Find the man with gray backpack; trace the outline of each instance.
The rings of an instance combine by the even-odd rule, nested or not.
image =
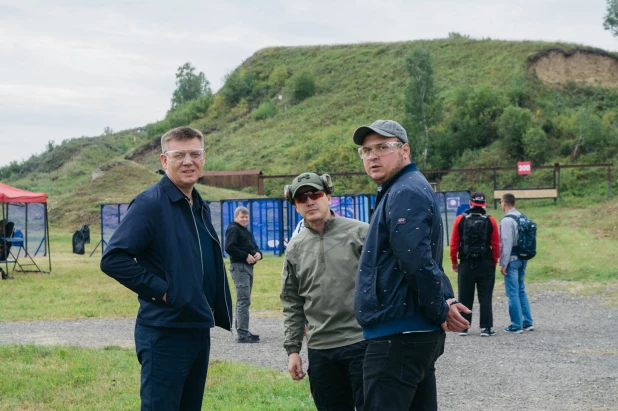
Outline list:
[[[500,242],[497,221],[486,213],[486,198],[482,192],[475,192],[470,196],[469,209],[465,211],[455,219],[450,244],[450,256],[453,270],[458,273],[458,299],[463,305],[472,309],[476,286],[480,308],[480,320],[481,336],[485,338],[496,334],[492,329],[493,325],[492,298],[495,281],[495,270],[500,254]],[[472,314],[463,313],[463,317],[472,324]],[[459,332],[459,336],[468,336],[468,328]]]
[[[503,330],[508,333],[520,333],[534,330],[533,321],[529,301],[525,289],[524,279],[526,272],[527,261],[536,255],[536,224],[521,213],[515,209],[515,196],[510,193],[505,193],[501,199],[501,207],[505,214],[501,220],[500,231],[500,260],[501,272],[505,280],[505,288],[508,299],[509,312],[511,324]]]

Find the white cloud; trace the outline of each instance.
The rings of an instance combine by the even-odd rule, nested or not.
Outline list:
[[[480,0],[383,0],[293,2],[288,0],[234,1],[195,0],[132,2],[117,0],[59,0],[51,2],[40,0],[0,0],[0,141],[0,165],[40,152],[49,140],[61,141],[66,138],[84,135],[99,135],[107,125],[117,130],[143,125],[162,118],[169,107],[177,67],[188,61],[205,74],[215,90],[221,86],[224,76],[259,49],[270,46],[383,42],[444,37],[450,32],[458,32],[478,38],[549,40],[569,41],[614,50],[618,41],[601,28],[606,0],[532,0],[510,1]],[[19,144],[14,143],[15,136],[19,136]]]

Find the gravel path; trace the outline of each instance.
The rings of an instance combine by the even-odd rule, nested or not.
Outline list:
[[[494,297],[494,322],[497,334],[490,338],[480,338],[478,326],[478,306],[474,307],[474,321],[469,337],[448,334],[446,351],[437,364],[440,410],[618,410],[618,306],[605,304],[603,300],[574,296],[566,292],[550,291],[533,292],[529,294],[536,330],[518,335],[505,334],[501,329],[508,324],[507,301],[497,282]],[[110,345],[133,347],[134,318],[117,320],[91,320],[40,322],[0,322],[0,344],[28,343],[48,345],[60,344],[99,347]],[[251,319],[251,330],[261,336],[261,344],[235,344],[233,334],[217,328],[213,330],[211,358],[247,362],[282,370],[287,369],[287,359],[282,347],[283,331],[281,317],[276,313],[254,312]]]

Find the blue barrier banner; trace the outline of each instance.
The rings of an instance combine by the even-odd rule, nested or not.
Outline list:
[[[443,224],[444,240],[443,242],[445,246],[450,245],[450,241],[452,226],[457,215],[468,209],[470,195],[469,191],[450,191],[446,192],[440,192],[435,194],[436,200],[439,206]],[[464,211],[460,209],[464,207]]]
[[[105,249],[105,246],[109,241],[112,235],[117,228],[127,212],[128,204],[101,204],[101,241],[102,253]]]
[[[250,218],[247,228],[251,231],[258,246],[265,256],[266,254],[281,255],[285,246],[283,242],[284,241],[282,227],[282,223],[286,221],[284,217],[283,203],[283,199],[251,199],[247,200],[221,200],[220,205],[221,210],[220,231],[224,234],[220,238],[225,249],[225,233],[229,224],[234,221],[234,213],[237,207],[244,206],[249,210]],[[213,224],[217,223],[213,219]]]
[[[252,233],[258,246],[264,255],[282,255],[297,224],[302,218],[296,211],[295,207],[283,199],[277,198],[265,199],[223,200],[219,202],[214,201],[209,203],[212,222],[223,247],[225,250],[225,233],[228,226],[234,219],[234,212],[238,206],[244,206],[250,211],[250,218],[248,228]],[[369,222],[371,212],[375,207],[376,195],[359,194],[333,197],[331,201],[331,209],[340,216],[357,219],[361,221]],[[462,205],[467,205],[469,201],[469,191],[452,191],[436,193],[436,200],[440,208],[443,223],[445,247],[449,244],[451,228],[456,216]],[[128,204],[107,204],[101,206],[101,221],[103,245],[107,244],[111,236],[126,213]]]
[[[9,221],[13,222],[15,231],[19,230],[24,237],[23,246],[29,255],[35,256],[38,254],[45,256],[47,255],[46,251],[45,240],[46,234],[45,229],[46,225],[45,216],[45,204],[41,203],[8,203],[8,213]]]

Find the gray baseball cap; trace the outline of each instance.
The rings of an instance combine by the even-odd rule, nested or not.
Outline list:
[[[369,135],[375,133],[387,137],[396,137],[402,142],[407,144],[408,140],[406,130],[397,122],[393,120],[377,120],[369,126],[361,126],[356,129],[353,135],[353,140],[355,144],[362,145],[365,138]]]

